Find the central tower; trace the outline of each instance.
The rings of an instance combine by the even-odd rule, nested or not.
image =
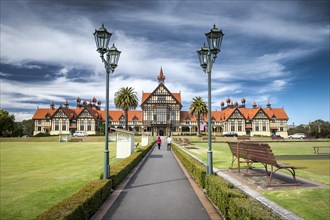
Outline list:
[[[142,99],[141,108],[143,111],[143,124],[147,129],[147,131],[152,132],[152,135],[166,136],[171,135],[171,131],[173,131],[180,123],[180,111],[182,107],[181,100],[181,93],[171,93],[168,89],[164,84],[165,78],[162,67],[158,76],[157,75],[158,85],[154,91],[150,93],[142,92]]]

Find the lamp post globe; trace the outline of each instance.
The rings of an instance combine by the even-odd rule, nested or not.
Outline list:
[[[213,65],[217,57],[217,55],[220,51],[220,49],[222,41],[224,35],[222,31],[223,30],[220,30],[214,25],[210,32],[206,33],[205,34],[206,37],[208,42],[208,47],[204,44],[201,48],[201,49],[197,51],[198,57],[199,57],[200,65],[203,70],[208,76],[208,124],[207,122],[208,128],[208,144],[207,159],[208,157],[207,166],[207,174],[212,174],[213,170],[212,146],[212,142],[211,137],[212,133],[211,126],[212,121],[211,120],[211,74]]]
[[[94,35],[93,33],[95,41],[97,50],[101,55],[101,56],[105,54],[107,51],[109,43],[112,33],[108,32],[106,28],[105,29],[104,24],[102,24],[102,26],[97,30],[95,30]]]
[[[220,30],[214,25],[210,32],[206,33],[205,34],[206,37],[208,42],[209,49],[213,54],[215,57],[215,59],[217,55],[220,50],[221,45],[224,34],[223,34],[222,30]]]
[[[108,146],[109,138],[108,134],[109,124],[109,77],[110,73],[113,73],[115,69],[118,65],[118,61],[120,56],[121,51],[118,51],[114,44],[110,49],[108,47],[110,40],[112,34],[105,28],[103,24],[98,30],[95,30],[94,35],[97,51],[99,52],[101,59],[105,66],[106,72],[106,96],[105,119],[105,138],[104,161],[104,168],[103,179],[109,179],[110,177],[109,149]],[[103,57],[106,53],[106,59]]]

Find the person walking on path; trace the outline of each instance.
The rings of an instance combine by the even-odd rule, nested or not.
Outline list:
[[[158,137],[158,139],[156,141],[158,145],[158,149],[160,149],[161,143],[162,142],[160,137]]]
[[[168,136],[167,141],[167,150],[171,150],[172,139],[171,136]]]

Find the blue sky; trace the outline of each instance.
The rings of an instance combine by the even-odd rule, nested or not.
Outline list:
[[[94,97],[101,100],[103,108],[105,101],[105,71],[95,47],[94,39],[92,33],[103,24],[113,34],[110,41],[122,52],[117,70],[110,77],[110,108],[114,108],[113,95],[120,87],[129,86],[134,87],[140,98],[143,91],[151,92],[158,86],[156,78],[162,66],[166,78],[165,85],[173,92],[181,92],[183,103],[183,110],[187,110],[193,98],[200,95],[207,103],[207,77],[200,67],[196,51],[206,42],[205,35],[214,24],[225,33],[220,53],[212,70],[212,110],[220,110],[220,102],[229,98],[240,103],[241,98],[246,98],[248,108],[255,102],[265,107],[269,99],[273,107],[284,108],[290,118],[288,124],[306,124],[317,119],[329,120],[329,7],[329,1],[252,1],[187,1],[163,0],[159,1],[143,0],[136,1],[122,0],[115,1],[45,0],[24,1],[1,0],[1,41],[0,100],[1,108],[15,115],[17,121],[31,118],[37,107],[49,107],[51,100],[58,106],[68,100],[70,107],[74,106],[77,97],[88,101]]]

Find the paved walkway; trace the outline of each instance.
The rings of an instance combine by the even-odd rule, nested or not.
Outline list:
[[[156,145],[149,156],[130,180],[115,202],[106,212],[102,219],[211,219],[206,211],[179,165],[171,151],[167,151],[164,137],[160,151]]]

